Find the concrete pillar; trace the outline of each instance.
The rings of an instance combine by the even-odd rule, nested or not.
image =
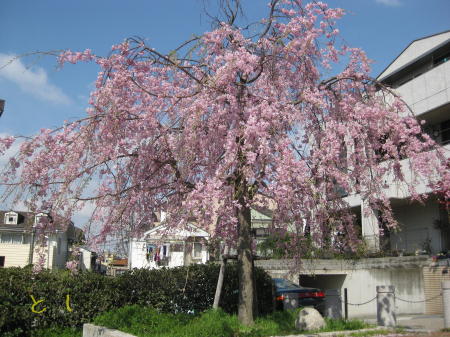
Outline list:
[[[395,327],[396,325],[395,290],[395,286],[376,286],[377,296],[377,324],[380,326],[384,326]]]
[[[325,291],[325,308],[324,313],[326,317],[336,319],[342,319],[342,302],[340,294],[340,289],[329,289]]]
[[[444,280],[446,281],[442,281],[442,298],[443,302],[444,318],[444,328],[450,328],[450,281],[448,280]]]
[[[379,224],[378,219],[375,213],[369,205],[367,201],[363,201],[361,204],[361,211],[362,231],[362,235],[368,247],[369,251],[374,252],[379,251],[380,247],[379,234],[380,236]]]

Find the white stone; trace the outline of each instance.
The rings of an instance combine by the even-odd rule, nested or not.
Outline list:
[[[296,328],[300,330],[317,330],[325,327],[325,321],[321,315],[316,309],[307,307],[301,310],[297,319],[295,323]]]

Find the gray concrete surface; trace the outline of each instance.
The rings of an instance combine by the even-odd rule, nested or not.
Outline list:
[[[388,330],[391,328],[383,327],[377,327],[379,328],[374,328],[355,330],[340,331],[328,332],[314,333],[310,333],[304,332],[306,333],[292,335],[276,336],[270,336],[273,337],[345,337],[350,335],[354,333],[369,332],[375,331],[378,330]]]
[[[121,332],[117,330],[110,329],[103,327],[90,324],[87,323],[83,325],[83,337],[134,337],[136,336],[123,332]]]
[[[401,315],[397,317],[397,326],[407,328],[405,329],[410,329],[424,331],[436,331],[440,330],[444,328],[444,320],[443,315]],[[372,324],[376,324],[377,318],[364,318],[363,320],[367,322]]]

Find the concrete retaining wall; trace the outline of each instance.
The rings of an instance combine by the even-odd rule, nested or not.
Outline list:
[[[87,323],[83,325],[83,337],[134,337],[136,336],[126,333],[116,330],[110,329],[103,327],[90,324]]]
[[[305,260],[298,269],[292,260],[258,260],[255,264],[264,269],[273,277],[286,278],[307,287],[316,287],[326,291],[332,289],[337,289],[341,292],[342,312],[344,312],[343,303],[344,288],[348,289],[348,303],[360,305],[348,305],[349,318],[366,317],[376,317],[376,286],[385,285],[395,285],[397,299],[396,304],[397,314],[422,314],[426,312],[424,301],[425,297],[424,288],[423,268],[431,263],[427,256],[410,256],[403,257],[376,258],[355,260]]]

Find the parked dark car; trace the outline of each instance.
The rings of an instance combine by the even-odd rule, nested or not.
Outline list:
[[[301,307],[313,307],[323,315],[324,307],[325,296],[324,292],[317,288],[309,288],[300,286],[288,280],[279,278],[275,278],[273,279],[275,286],[275,296],[276,308],[277,310],[290,309]]]

